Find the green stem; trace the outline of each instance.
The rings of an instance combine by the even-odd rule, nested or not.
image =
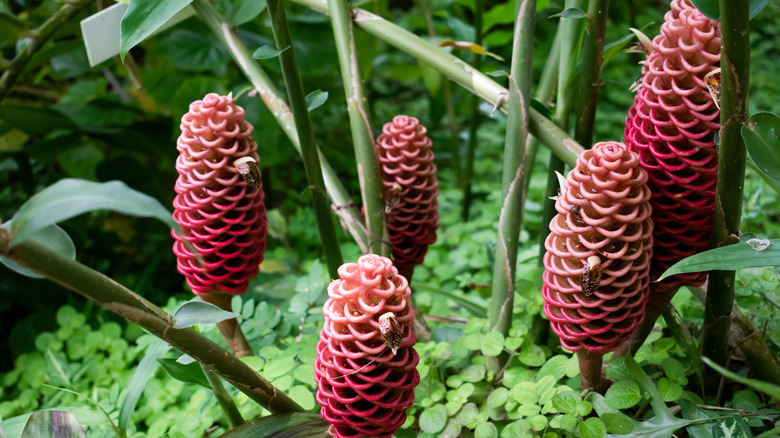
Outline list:
[[[6,70],[0,78],[0,103],[5,98],[22,73],[25,67],[31,59],[52,36],[59,29],[76,15],[88,2],[84,0],[67,2],[62,5],[59,10],[50,17],[39,27],[29,32],[29,36],[25,45],[15,56]]]
[[[353,32],[353,26],[347,0],[329,0],[329,8],[344,86],[361,190],[367,229],[369,233],[369,252],[389,257],[390,253],[389,237],[385,212],[385,203],[383,198],[382,183],[371,128],[370,110],[362,84],[362,79]]]
[[[434,46],[408,31],[374,14],[359,8],[352,8],[353,20],[357,27],[414,57],[494,105],[501,111],[507,111],[508,90],[456,57]],[[564,162],[572,166],[576,163],[577,158],[584,149],[566,133],[533,108],[529,108],[529,132],[536,137],[556,154],[563,158]],[[309,7],[318,12],[328,14],[326,0],[291,0],[295,3]]]
[[[600,84],[600,75],[603,58],[603,50],[609,0],[590,0],[586,18],[585,35],[583,42],[582,59],[582,70],[580,80],[578,97],[575,106],[576,121],[574,138],[585,148],[590,148],[592,144],[595,118]]]
[[[236,317],[218,322],[217,326],[234,355],[239,358],[244,357],[253,356],[254,353]],[[217,290],[204,297],[204,300],[219,307],[224,310],[232,313],[232,295],[226,294]]]
[[[282,72],[300,144],[305,171],[311,194],[319,233],[325,256],[326,261],[331,278],[338,278],[338,268],[344,263],[338,241],[325,188],[309,111],[306,102],[305,95],[290,36],[285,13],[281,0],[267,0],[267,6],[278,51],[281,50],[279,57]]]
[[[504,201],[499,218],[497,244],[493,273],[492,292],[489,323],[490,330],[499,332],[507,336],[510,329],[515,289],[515,275],[520,227],[522,223],[526,159],[525,148],[528,135],[527,115],[530,102],[534,35],[536,8],[536,0],[523,0],[516,3],[513,51],[509,80],[509,105],[504,153],[504,161],[502,181],[502,193]]]
[[[291,111],[269,78],[247,51],[234,31],[211,5],[204,0],[194,0],[192,5],[201,19],[221,41],[225,44],[234,60],[254,87],[298,152],[302,156],[302,151],[294,119]],[[368,252],[368,237],[363,220],[351,197],[322,153],[318,150],[319,159],[326,189],[333,202],[333,210],[340,218],[342,223],[352,236],[363,252]]]
[[[173,316],[106,276],[76,261],[69,259],[37,242],[25,241],[9,249],[9,243],[12,235],[9,229],[0,226],[0,255],[15,261],[56,283],[88,298],[110,311],[138,325],[204,365],[210,370],[215,372],[261,406],[273,413],[299,412],[303,410],[298,404],[258,374],[243,362],[200,333],[191,328],[178,329],[173,327],[175,322]]]
[[[207,368],[202,364],[200,364],[201,367],[212,390],[212,391],[216,398],[218,403],[225,414],[230,428],[232,429],[244,423],[245,422],[233,399],[225,389],[221,380],[217,374]]]
[[[738,242],[743,194],[746,156],[746,149],[740,131],[748,116],[749,67],[750,61],[748,3],[720,0],[722,42],[721,51],[722,85],[720,105],[720,130],[719,157],[714,217],[713,246],[720,247]],[[731,322],[730,315],[734,297],[735,271],[712,271],[709,276],[702,336],[702,355],[721,365],[725,365],[730,355],[728,339]]]
[[[469,128],[469,132],[463,182],[463,196],[461,213],[463,221],[468,220],[472,197],[472,185],[474,162],[480,118],[479,107],[480,97],[474,94],[471,97]],[[482,20],[484,5],[484,0],[475,0],[473,25],[475,33],[475,39],[474,43],[480,46],[482,45]],[[473,67],[475,71],[481,71],[482,61],[482,55],[474,54],[475,57]]]

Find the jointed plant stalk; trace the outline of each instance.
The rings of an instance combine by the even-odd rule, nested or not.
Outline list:
[[[461,215],[463,220],[467,221],[468,219],[472,195],[472,184],[475,152],[477,143],[477,137],[480,121],[479,104],[480,98],[475,94],[471,96],[471,102],[469,118],[469,133],[463,183],[463,195]],[[482,45],[482,18],[484,6],[484,0],[475,0],[473,24],[475,35],[475,39],[474,43],[480,46]],[[473,68],[477,71],[481,71],[482,59],[482,55],[475,54]]]
[[[278,51],[282,51],[279,56],[282,72],[300,143],[303,160],[308,182],[311,189],[311,194],[319,232],[330,276],[335,279],[338,275],[338,269],[343,261],[325,189],[310,116],[307,106],[301,78],[297,65],[284,9],[280,0],[268,0],[267,6]]]
[[[0,103],[6,97],[28,63],[32,58],[54,34],[60,28],[77,14],[88,2],[84,0],[79,1],[65,2],[56,13],[51,16],[37,29],[30,31],[30,35],[22,49],[18,52],[7,69],[0,78]]]
[[[390,253],[389,237],[381,182],[372,133],[370,112],[362,84],[362,77],[353,32],[353,25],[350,15],[349,5],[346,0],[329,0],[329,8],[344,86],[351,129],[365,214],[366,224],[369,234],[369,252],[388,257]]]
[[[525,148],[528,135],[528,113],[530,98],[536,6],[536,0],[524,0],[516,3],[513,51],[509,80],[509,105],[504,153],[504,161],[502,183],[502,193],[504,200],[499,219],[497,245],[493,274],[491,304],[489,318],[490,330],[499,332],[506,336],[511,326],[511,321],[515,289],[515,275],[519,235],[522,220],[525,185],[525,171],[526,163]]]
[[[459,59],[406,30],[374,14],[359,8],[352,8],[353,22],[357,27],[407,53],[434,69],[442,73],[460,85],[494,105],[499,110],[506,112],[508,91],[486,75],[476,70]],[[536,137],[569,165],[574,165],[583,148],[566,133],[535,109],[529,108],[529,132]],[[329,14],[325,0],[291,0],[294,2],[311,8],[323,14]]]
[[[722,86],[720,104],[720,133],[719,156],[713,232],[713,248],[736,243],[739,237],[746,159],[746,148],[740,132],[742,126],[748,117],[749,70],[750,62],[748,3],[720,0],[720,12],[722,37],[721,54],[721,68]],[[711,271],[709,279],[702,336],[702,355],[721,365],[725,365],[730,355],[728,339],[731,322],[730,317],[734,295],[735,271]]]
[[[603,57],[604,38],[609,5],[609,0],[590,0],[586,18],[585,35],[583,40],[582,59],[582,69],[579,86],[579,91],[575,105],[576,120],[574,138],[584,147],[589,149],[592,144],[596,110],[600,85],[600,75]]]
[[[303,408],[240,360],[203,335],[191,328],[178,329],[173,327],[175,322],[172,316],[150,302],[104,275],[76,261],[70,259],[36,242],[26,241],[9,249],[11,231],[0,226],[0,254],[23,265],[56,283],[88,298],[110,311],[138,325],[204,365],[208,369],[215,372],[261,406],[273,413],[300,412]]]
[[[226,46],[235,61],[255,88],[263,101],[277,120],[280,126],[298,152],[302,154],[301,146],[292,113],[269,78],[247,51],[233,30],[210,4],[203,0],[194,0],[192,4],[198,15],[210,29]],[[318,154],[326,189],[333,202],[333,209],[340,218],[343,224],[364,252],[368,252],[368,238],[367,231],[359,212],[349,194],[339,180],[335,172],[319,149]]]

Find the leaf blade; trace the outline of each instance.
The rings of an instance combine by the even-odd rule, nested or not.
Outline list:
[[[166,1],[148,0],[135,0],[130,2],[126,11],[120,23],[120,55],[123,61],[128,51],[163,26],[180,11],[190,4],[193,0],[170,0]]]
[[[657,280],[660,281],[673,275],[685,273],[715,270],[735,270],[739,269],[780,265],[780,239],[772,239],[768,248],[761,251],[757,251],[745,242],[741,242],[699,253],[682,260],[671,267]]]

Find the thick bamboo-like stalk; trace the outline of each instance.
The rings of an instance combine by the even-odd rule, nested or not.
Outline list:
[[[362,79],[353,32],[353,25],[347,0],[328,0],[329,8],[344,86],[350,123],[367,228],[369,233],[369,252],[389,257],[391,252],[381,181],[372,133],[370,111],[362,83]]]
[[[191,328],[175,329],[173,316],[106,276],[76,261],[71,260],[36,242],[25,241],[9,249],[9,243],[12,236],[9,229],[0,226],[0,254],[34,271],[59,285],[76,292],[95,302],[110,311],[138,325],[204,365],[207,369],[215,372],[261,406],[273,413],[302,412],[302,408],[284,393],[280,391],[240,360],[203,335]]]
[[[515,287],[515,275],[520,227],[522,223],[526,159],[525,148],[528,135],[528,113],[530,98],[536,6],[536,0],[523,0],[516,3],[513,49],[509,80],[509,104],[504,152],[504,161],[502,181],[502,193],[504,201],[499,218],[497,244],[493,273],[491,305],[489,316],[490,330],[499,332],[507,336],[511,324]]]
[[[357,27],[370,34],[407,53],[434,69],[444,74],[455,82],[496,106],[497,110],[506,111],[508,91],[490,78],[452,55],[434,46],[408,31],[374,14],[359,8],[352,8],[353,20]],[[565,132],[533,108],[529,108],[529,131],[557,155],[563,158],[566,164],[573,166],[578,156],[584,149]],[[326,0],[291,0],[295,3],[303,5],[323,14],[328,14]]]
[[[480,97],[475,94],[471,96],[471,101],[469,119],[469,132],[463,182],[463,196],[461,208],[461,215],[464,222],[468,220],[472,197],[472,185],[475,151],[476,153],[478,129],[481,121],[479,106]],[[475,38],[474,43],[480,46],[482,45],[482,20],[484,5],[484,0],[475,0],[474,11],[473,25],[475,32]],[[482,61],[482,55],[476,55],[473,66],[476,71],[481,71]]]
[[[574,137],[584,148],[590,148],[592,144],[595,119],[600,83],[600,75],[603,58],[603,51],[609,0],[590,0],[586,17],[585,34],[583,41],[582,60],[582,69],[579,86],[579,91],[575,105],[576,124]]]
[[[301,147],[292,113],[269,78],[247,51],[243,44],[238,38],[235,32],[212,6],[204,0],[194,0],[192,4],[198,15],[215,35],[225,44],[231,55],[260,96],[298,152],[302,154]],[[335,171],[329,164],[323,154],[318,150],[319,159],[326,189],[333,202],[333,210],[339,217],[343,225],[353,237],[363,252],[368,252],[368,234],[359,211],[356,207],[349,194],[340,181]]]
[[[60,8],[39,27],[29,32],[29,36],[25,45],[16,55],[8,67],[0,78],[0,103],[5,98],[21,74],[24,68],[32,58],[53,35],[59,29],[79,12],[88,2],[84,0],[65,2]]]
[[[281,0],[268,0],[267,5],[273,32],[277,47],[281,51],[279,58],[286,89],[300,143],[304,166],[311,193],[318,229],[329,273],[331,278],[338,278],[338,268],[344,263],[338,241],[325,188],[309,111],[306,104],[305,95],[293,48],[285,13]]]
[[[720,137],[713,235],[713,247],[720,247],[738,242],[739,237],[746,159],[746,149],[740,130],[748,115],[749,72],[750,60],[749,33],[749,5],[745,2],[720,0],[720,12],[722,37],[721,50],[721,69],[722,84],[720,104]],[[729,334],[731,322],[730,317],[734,296],[735,271],[711,271],[709,278],[702,335],[702,355],[708,357],[718,364],[726,366],[729,356]]]

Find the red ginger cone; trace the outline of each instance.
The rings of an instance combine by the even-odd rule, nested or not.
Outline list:
[[[649,289],[649,266],[652,255],[652,237],[653,223],[651,219],[650,192],[646,184],[648,175],[639,165],[639,155],[629,151],[620,142],[602,142],[581,154],[574,169],[570,172],[556,202],[557,214],[550,223],[550,233],[545,243],[543,296],[545,300],[544,311],[565,349],[603,353],[614,350],[629,338],[643,317]]]
[[[654,258],[651,267],[652,277],[658,277],[672,265],[681,259],[710,248],[717,168],[717,154],[714,137],[719,128],[719,111],[707,88],[705,76],[720,65],[720,24],[708,18],[695,9],[688,0],[673,0],[660,33],[652,42],[653,50],[648,56],[643,71],[642,82],[626,120],[624,140],[629,149],[640,154],[642,168],[648,171],[654,224]],[[677,275],[663,282],[662,288],[676,289],[681,284],[700,286],[706,277],[706,272]]]
[[[315,377],[318,387],[316,398],[321,406],[321,416],[332,425],[329,432],[334,437],[390,437],[405,422],[407,410],[414,401],[414,389],[420,380],[416,367],[419,358],[413,347],[417,339],[412,328],[415,312],[409,304],[410,291],[407,280],[399,274],[389,259],[373,254],[360,256],[357,263],[344,263],[338,270],[340,279],[332,281],[328,288],[329,298],[324,306],[325,321],[317,347],[317,358],[315,364]]]
[[[432,142],[426,135],[427,130],[416,118],[400,115],[395,117],[392,122],[384,125],[383,132],[376,141],[376,148],[382,181],[384,195],[387,205],[386,213],[395,266],[404,277],[411,279],[414,267],[423,261],[429,245],[435,242],[439,216],[437,209],[438,183],[435,176],[436,170],[433,160]]]
[[[183,238],[202,255],[203,265],[178,234],[172,233],[176,240],[173,249],[178,259],[178,270],[183,274],[194,293],[212,301],[220,294],[238,295],[246,292],[249,280],[258,274],[265,248],[267,221],[263,200],[264,196],[257,173],[255,180],[249,179],[257,188],[250,187],[244,180],[234,164],[235,159],[248,157],[258,162],[257,145],[250,135],[253,131],[252,125],[245,121],[243,108],[234,104],[231,97],[210,93],[201,100],[193,102],[182,119],[180,127],[182,132],[177,141],[177,148],[180,153],[176,165],[179,176],[175,184],[174,219],[181,225]]]

